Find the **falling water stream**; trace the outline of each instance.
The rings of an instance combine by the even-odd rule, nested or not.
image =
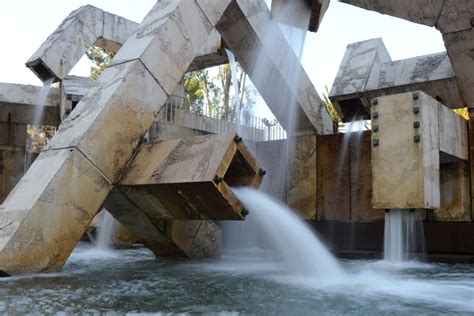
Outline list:
[[[32,125],[36,126],[40,126],[43,120],[44,110],[46,103],[54,78],[52,78],[43,82],[43,85],[37,98],[36,103],[35,109],[33,114],[33,118]],[[25,156],[24,167],[25,171],[32,164],[33,160],[36,156],[32,154],[26,154]]]
[[[241,135],[242,134],[241,125],[241,110],[240,97],[238,80],[237,75],[237,67],[235,57],[233,53],[229,49],[225,49],[229,60],[230,70],[231,68],[232,85],[234,88],[235,110],[235,118],[236,130],[237,134]]]
[[[96,241],[96,246],[97,250],[111,251],[111,249],[114,230],[114,218],[106,209],[102,209],[101,213],[102,213],[100,225],[97,236]]]

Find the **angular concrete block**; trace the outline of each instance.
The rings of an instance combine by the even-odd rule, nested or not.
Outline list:
[[[209,21],[195,1],[159,1],[144,19],[133,36],[129,38],[114,58],[111,64],[114,65],[136,59],[140,59],[168,94],[172,93],[195,57],[206,42],[214,27]]]
[[[86,5],[72,12],[53,33],[46,40],[30,58],[25,64],[43,81],[52,78],[61,80],[65,78],[73,67],[83,56],[91,46],[96,45],[110,50],[116,52],[125,41],[133,32],[138,25],[137,23],[101,10],[90,5]]]
[[[155,80],[139,60],[107,68],[98,80],[97,86],[89,91],[76,108],[62,124],[55,135],[48,144],[48,149],[57,149],[69,147],[77,147],[99,168],[110,181],[115,182],[120,176],[138,145],[152,124],[154,117],[166,100],[167,96]]]
[[[231,3],[231,0],[221,0],[217,2],[213,0],[196,0],[197,3],[209,21],[212,25],[216,25],[222,17],[222,16],[230,3]]]
[[[417,208],[434,209],[440,207],[439,170],[439,153],[438,102],[422,92],[418,92],[418,97],[414,98],[412,93],[385,96],[378,99],[378,104],[372,107],[372,126],[378,126],[378,132],[372,134],[373,198],[372,203],[374,208],[390,209],[395,208]],[[417,121],[418,127],[414,126]]]
[[[252,156],[244,144],[235,142],[235,134],[220,134],[170,140],[143,146],[135,156],[126,173],[119,183],[119,191],[151,218],[181,219],[241,220],[246,216],[242,212],[243,208],[231,191],[230,187],[243,185],[255,187],[259,187],[263,176],[259,174],[260,167],[258,163]]]
[[[450,109],[438,103],[439,139],[440,152],[448,155],[452,158],[467,161],[469,160],[468,139],[468,134],[467,121],[462,117]]]
[[[52,33],[40,47],[30,58],[26,63],[29,68],[43,81],[53,78],[64,78],[85,53],[89,47],[91,47],[99,36],[85,24],[88,23],[82,19],[79,13],[63,21],[61,25]]]
[[[115,188],[106,200],[105,205],[117,220],[141,242],[154,252],[157,257],[178,258],[188,258],[193,259],[214,257],[219,255],[221,242],[221,233],[219,228],[211,221],[189,220],[169,220],[159,217],[150,217],[116,188]]]
[[[0,207],[0,221],[2,229],[0,231],[0,270],[10,275],[14,274],[44,271],[58,271],[67,259],[110,191],[111,186],[101,174],[79,151],[70,148],[62,150],[45,152],[40,155]]]

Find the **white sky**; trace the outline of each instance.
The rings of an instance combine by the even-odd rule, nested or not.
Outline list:
[[[419,25],[395,18],[364,10],[332,0],[317,34],[308,32],[304,49],[302,63],[318,92],[322,94],[326,85],[330,88],[335,77],[347,45],[351,43],[381,36],[393,60],[401,59],[438,52],[445,50],[440,33],[433,28]],[[24,64],[33,53],[56,28],[69,13],[82,5],[89,4],[138,22],[144,17],[157,0],[0,0],[0,82],[6,82],[41,85],[40,81]],[[89,74],[89,67],[87,63],[81,62],[74,70],[74,74],[86,76]],[[259,107],[256,116],[269,116],[268,110]]]

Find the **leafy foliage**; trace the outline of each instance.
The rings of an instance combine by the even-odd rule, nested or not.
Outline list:
[[[326,108],[332,119],[333,125],[333,132],[336,133],[338,132],[339,124],[342,121],[334,106],[329,98],[329,90],[327,86],[325,86],[325,91],[323,94],[323,103]]]
[[[38,153],[44,150],[48,142],[54,135],[56,131],[56,127],[52,126],[45,126],[27,125],[27,135],[26,150],[29,152],[33,152]]]
[[[106,49],[94,46],[89,48],[86,54],[88,58],[92,61],[93,65],[91,68],[90,79],[94,81],[96,80],[107,66],[113,57],[114,53]]]

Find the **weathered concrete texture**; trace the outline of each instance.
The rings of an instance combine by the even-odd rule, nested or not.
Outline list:
[[[153,120],[161,105],[165,103],[167,96],[154,79],[139,60],[107,68],[98,80],[97,86],[88,92],[74,110],[60,126],[57,132],[48,145],[48,149],[55,149],[75,147],[85,154],[104,174],[113,184],[119,178],[141,140],[152,124]]]
[[[421,90],[427,94],[451,108],[458,108],[465,107],[466,103],[461,95],[451,62],[446,52],[395,61],[391,61],[381,39],[372,39],[348,45],[346,52],[331,90],[330,97],[344,121],[350,121],[353,117],[360,116],[369,120],[370,106],[370,100],[376,97],[413,91]]]
[[[458,163],[453,163],[441,164],[440,171],[440,181],[441,203],[440,208],[428,213],[429,221],[471,221],[470,181],[469,176],[468,162],[460,162]]]
[[[451,60],[456,76],[460,91],[461,91],[465,100],[469,107],[474,107],[474,60],[473,56],[474,48],[474,27],[466,30],[453,33],[449,33],[443,34],[443,37],[447,51]],[[472,7],[471,8],[474,12],[474,3],[470,2]],[[470,17],[474,16],[472,13]]]
[[[170,88],[174,88],[164,73],[153,73],[159,77],[154,78],[140,60],[135,60],[107,68],[99,79],[98,86],[90,91],[61,125],[58,132],[51,141],[47,151],[42,153],[10,195],[2,206],[3,214],[9,214],[0,220],[1,227],[12,227],[6,230],[0,249],[0,269],[5,269],[7,273],[35,272],[60,268],[110,191],[110,183],[117,182],[152,123],[155,114],[166,101],[167,96],[156,80],[160,79]],[[164,7],[162,2],[157,3],[140,27],[138,33],[129,41],[144,44],[138,38],[147,42],[165,45],[160,49],[156,48],[148,50],[148,44],[130,48],[141,56],[148,54],[144,61],[153,62],[149,68],[174,69],[182,70],[181,66],[187,65],[181,73],[173,72],[181,77],[198,52],[193,47],[201,48],[213,27],[201,14],[194,14],[201,12],[192,1],[177,1]],[[19,235],[24,234],[23,229],[29,230],[27,243],[22,235],[11,238],[15,231],[15,226],[19,227]],[[87,169],[70,167],[77,161],[87,164]],[[65,22],[80,26],[82,21],[72,17]],[[167,46],[163,36],[170,38],[179,46]],[[25,222],[25,218],[35,220],[35,228],[32,222]],[[46,211],[42,199],[49,201]],[[163,16],[157,12],[162,10],[168,13]],[[201,28],[193,22],[197,19]],[[59,215],[57,205],[62,206]],[[40,231],[36,236],[31,231]]]
[[[262,177],[259,173],[260,167],[249,153],[244,144],[235,142],[235,134],[201,136],[179,139],[164,140],[143,146],[136,155],[127,172],[105,203],[105,207],[141,241],[153,250],[159,256],[174,257],[200,258],[217,256],[220,252],[221,236],[219,228],[209,219],[234,220],[244,219],[243,207],[230,190],[230,186],[246,185],[257,188],[260,184]]]
[[[63,79],[91,46],[96,45],[115,51],[133,33],[139,24],[103,11],[90,5],[86,5],[72,12],[29,59],[26,64],[40,79],[44,81],[51,78]]]
[[[193,61],[190,65],[187,71],[193,71],[223,64],[228,63],[227,55],[222,48],[226,45],[222,41],[221,37],[217,30],[214,29],[209,36],[206,43],[201,48],[197,57]]]
[[[276,22],[271,19],[271,14],[263,1],[236,0],[228,7],[223,17],[216,27],[227,44],[236,55],[240,63],[249,76],[264,99],[281,124],[285,127],[289,127],[289,116],[288,106],[296,101],[297,107],[295,111],[296,123],[293,129],[314,129],[319,134],[326,134],[332,132],[332,122],[315,89],[292,49],[288,44]],[[265,76],[263,76],[261,69],[265,69]],[[295,79],[295,74],[299,73],[300,77]],[[270,43],[268,34],[272,34]],[[276,86],[279,91],[275,93]]]
[[[36,123],[43,125],[55,126],[59,125],[59,110],[60,96],[59,89],[51,88],[46,99],[43,109],[43,113],[39,122],[35,122],[35,113],[37,110],[38,99],[41,89],[41,87],[29,85],[2,83],[0,83],[0,122],[3,123],[24,124],[24,125]]]
[[[321,136],[317,138],[317,193],[318,197],[317,206],[317,220],[350,220],[350,174],[349,153],[347,147],[349,145],[348,138],[344,139],[345,134],[335,134],[331,135]]]
[[[235,134],[201,136],[163,141],[153,144],[144,145],[135,156],[122,180],[120,181],[118,190],[150,217],[155,217],[167,219],[204,219],[227,220],[242,220],[245,216],[241,214],[242,206],[230,190],[230,187],[244,185],[258,188],[263,177],[259,173],[260,167],[243,143],[235,143]]]
[[[101,174],[79,151],[72,149],[44,152],[37,159],[7,198],[0,208],[0,220],[2,224],[0,232],[0,270],[10,275],[14,274],[44,271],[54,271],[60,269],[74,248],[110,190],[111,186]]]
[[[417,23],[434,26],[442,32],[446,48],[454,69],[458,85],[465,103],[474,108],[474,93],[472,87],[474,84],[474,62],[472,58],[472,50],[474,47],[474,31],[473,26],[474,2],[470,0],[423,0],[419,1],[403,0],[402,1],[394,0],[387,1],[381,0],[343,0],[343,2],[363,8],[398,17]]]
[[[378,99],[378,104],[372,107],[372,126],[378,126],[378,131],[372,134],[372,142],[378,142],[377,146],[372,146],[373,188],[373,196],[372,205],[376,208],[421,208],[434,209],[440,207],[439,170],[438,102],[420,91],[416,99],[409,93],[382,97]],[[415,127],[415,122],[419,122],[419,127]]]
[[[372,207],[372,172],[371,157],[372,153],[371,148],[371,131],[365,131],[361,132],[352,133],[349,144],[350,170],[350,217],[351,221],[376,221],[385,219],[383,210],[377,209]]]
[[[468,124],[465,119],[448,108],[439,103],[438,104],[439,148],[443,155],[441,162],[444,162],[443,159],[454,159],[467,161],[469,160],[468,137]]]
[[[143,213],[142,209],[128,199],[116,188],[112,192],[107,200],[105,205],[113,214],[139,241],[143,243],[155,253],[158,257],[183,258],[206,258],[218,256],[220,253],[221,239],[221,233],[219,228],[215,225],[213,221],[189,220],[173,220],[156,217],[150,217]]]
[[[290,167],[287,194],[287,204],[299,214],[303,219],[316,219],[317,199],[316,191],[317,185],[317,172],[316,135],[301,135],[296,137],[291,141],[294,145],[293,151],[294,156],[290,163]]]
[[[377,38],[355,43],[348,45],[331,90],[330,95],[331,97],[340,96],[348,96],[344,99],[351,99],[355,93],[355,95],[364,92],[370,76],[372,65],[377,64],[391,62],[390,56],[381,38]]]
[[[10,150],[0,150],[0,204],[2,203],[8,194],[18,182],[24,174],[24,169],[25,153],[24,149]]]
[[[195,1],[162,1],[157,3],[144,19],[134,35],[130,37],[112,61],[112,66],[131,60],[140,59],[166,92],[171,94],[192,62],[206,42],[214,27]],[[219,1],[214,7],[227,7],[228,1]]]

